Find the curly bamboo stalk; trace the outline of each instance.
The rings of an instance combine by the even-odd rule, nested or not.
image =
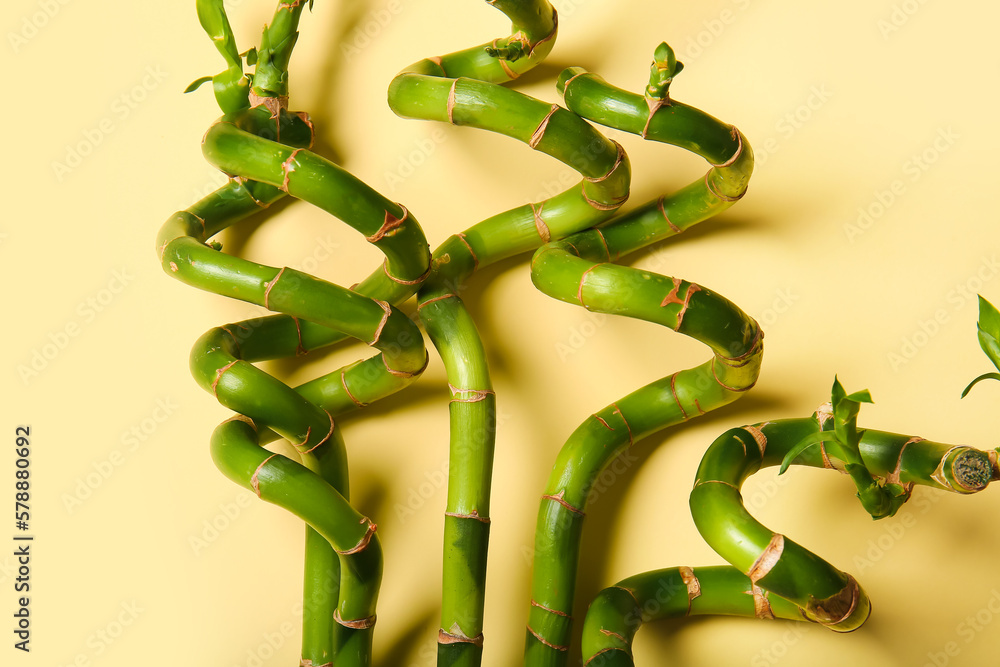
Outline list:
[[[591,120],[656,141],[677,145],[703,156],[712,166],[704,177],[674,193],[663,196],[597,227],[545,245],[532,258],[532,282],[545,294],[593,311],[629,316],[657,323],[706,343],[714,352],[712,359],[694,368],[678,371],[619,400],[592,415],[568,439],[555,462],[540,507],[536,532],[531,604],[525,646],[526,665],[563,665],[567,662],[580,543],[587,502],[593,483],[608,464],[645,436],[732,402],[753,386],[759,373],[763,335],[755,322],[731,302],[699,284],[613,264],[624,255],[675,234],[728,208],[744,194],[753,164],[752,152],[741,132],[698,110],[668,99],[669,83],[682,66],[665,43],[657,50],[645,96],[627,93],[578,68],[565,69],[558,81],[569,109]]]
[[[626,579],[602,591],[592,603],[584,623],[583,652],[585,666],[633,666],[632,639],[642,624],[656,620],[697,615],[733,615],[754,618],[811,621],[844,633],[858,628],[870,616],[870,601],[857,581],[791,540],[762,526],[745,511],[739,489],[749,476],[768,466],[788,465],[790,455],[796,465],[835,469],[847,475],[849,462],[833,456],[823,444],[803,449],[800,444],[828,431],[835,416],[827,403],[810,418],[765,422],[729,430],[714,441],[702,459],[689,503],[700,534],[732,565],[712,568],[673,568],[643,573]],[[904,490],[902,500],[908,499],[915,484],[962,494],[977,493],[1000,476],[997,451],[981,451],[970,447],[948,445],[913,437],[869,429],[862,431],[857,447],[866,470],[883,485],[898,485]]]
[[[307,115],[287,112],[287,68],[303,3],[280,3],[271,24],[264,29],[252,82],[242,78],[242,65],[221,1],[201,0],[198,7],[202,24],[226,58],[229,69],[211,80],[225,115],[209,129],[202,144],[207,159],[233,178],[227,185],[166,222],[156,243],[166,273],[198,288],[261,305],[282,315],[216,328],[203,335],[192,352],[192,372],[203,387],[246,418],[221,425],[213,438],[213,459],[226,475],[266,500],[289,509],[307,522],[304,576],[303,664],[370,665],[376,602],[381,575],[381,551],[373,522],[350,508],[346,450],[329,405],[339,413],[350,403],[370,402],[406,386],[422,372],[427,360],[422,337],[412,321],[379,296],[401,301],[414,292],[429,270],[429,248],[419,225],[402,206],[389,201],[338,166],[310,151],[313,134]],[[386,255],[380,294],[361,295],[287,267],[275,268],[224,255],[210,238],[287,194],[311,202],[350,224]],[[347,337],[363,340],[380,351],[375,357],[332,373],[342,388],[332,393],[325,378],[298,392],[253,366],[252,361],[296,355]],[[259,446],[279,435],[296,445],[301,465]]]
[[[422,60],[403,70],[389,86],[389,106],[401,117],[445,122],[501,133],[550,155],[581,172],[581,183],[551,198],[493,216],[446,240],[433,254],[432,273],[418,293],[418,314],[445,365],[453,398],[450,403],[449,486],[445,520],[442,605],[438,665],[479,665],[482,656],[486,569],[490,513],[489,501],[495,438],[495,401],[483,344],[459,294],[477,269],[606,220],[627,199],[630,177],[628,162],[623,150],[569,111],[497,85],[511,80],[538,64],[548,54],[556,35],[556,13],[546,0],[497,0],[491,4],[512,19],[512,36],[458,52]]]

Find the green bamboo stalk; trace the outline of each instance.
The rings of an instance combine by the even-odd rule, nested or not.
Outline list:
[[[646,97],[619,90],[577,67],[560,74],[560,88],[569,109],[588,119],[653,140],[680,146],[703,156],[712,166],[702,179],[598,226],[541,247],[532,258],[532,282],[547,295],[598,312],[629,316],[660,324],[708,344],[714,358],[694,368],[679,371],[642,388],[591,415],[567,440],[554,465],[541,502],[536,531],[531,604],[526,634],[525,661],[528,665],[566,665],[569,648],[577,568],[587,501],[594,482],[606,466],[645,436],[732,402],[755,385],[762,355],[762,332],[755,322],[732,303],[699,284],[613,264],[629,253],[680,232],[728,208],[744,194],[753,164],[752,150],[739,131],[698,110],[668,99],[668,85],[680,67],[666,43],[657,48]]]
[[[722,615],[749,618],[764,618],[802,621],[799,608],[782,598],[772,597],[751,582],[747,575],[730,566],[676,567],[647,572],[627,578],[601,591],[589,607],[583,626],[582,644],[584,665],[588,667],[633,667],[632,647],[635,634],[646,623],[668,619]]]
[[[443,588],[438,665],[477,665],[481,664],[489,519],[489,501],[495,430],[495,401],[483,344],[459,294],[477,269],[606,220],[627,198],[630,175],[625,152],[569,111],[496,85],[513,79],[540,62],[550,50],[556,34],[556,14],[547,1],[497,1],[492,3],[512,20],[512,36],[448,55],[425,59],[403,70],[389,86],[389,106],[400,116],[476,127],[510,136],[573,167],[584,177],[579,184],[549,199],[513,209],[483,221],[445,241],[433,254],[432,273],[418,294],[418,314],[444,362],[453,396],[450,406],[449,488],[445,519]]]
[[[761,526],[745,511],[739,489],[749,476],[768,466],[788,464],[791,456],[796,465],[835,469],[847,475],[848,461],[833,456],[822,441],[804,449],[801,444],[831,431],[835,417],[831,404],[824,405],[809,419],[785,419],[731,429],[715,440],[703,458],[689,502],[700,534],[733,566],[705,568],[673,568],[643,573],[626,579],[601,592],[588,610],[583,631],[583,660],[588,667],[633,666],[632,641],[642,624],[656,620],[702,614],[813,621],[843,633],[856,629],[867,620],[872,606],[856,580],[782,535]],[[868,429],[862,431],[857,443],[864,467],[882,485],[896,485],[904,489],[903,500],[908,499],[915,484],[963,494],[977,493],[1000,476],[997,452],[943,444],[903,435]]]
[[[756,585],[799,606],[806,618],[841,632],[853,631],[867,619],[870,611],[869,599],[852,576],[841,571],[784,536],[761,525],[744,509],[739,489],[747,477],[766,466],[780,465],[790,453],[796,456],[794,464],[838,469],[845,473],[848,462],[835,457],[823,444],[796,452],[796,446],[805,439],[815,437],[834,416],[827,406],[807,419],[777,420],[730,430],[718,438],[707,451],[698,470],[690,504],[695,523],[705,540],[725,559],[752,579]],[[862,431],[858,447],[866,469],[882,484],[895,484],[905,489],[904,501],[915,484],[963,494],[984,490],[991,480],[1000,478],[996,451],[986,452],[963,446],[954,446],[903,435],[868,429]]]
[[[252,442],[234,426],[222,426],[213,451],[216,462],[231,478],[261,494],[258,476],[291,460],[259,450],[262,443],[280,435],[295,444],[303,467],[312,475],[316,494],[335,497],[339,505],[350,509],[346,452],[332,413],[322,407],[325,402],[344,412],[346,399],[359,406],[407,386],[427,364],[423,341],[414,324],[381,296],[398,303],[412,294],[429,271],[429,248],[417,222],[402,207],[387,200],[332,163],[311,152],[313,128],[306,114],[287,112],[287,68],[297,36],[297,26],[304,2],[279,3],[271,24],[265,26],[259,49],[247,53],[248,63],[257,65],[254,75],[246,75],[221,1],[199,0],[199,19],[227,61],[227,71],[210,79],[225,115],[209,129],[202,146],[210,161],[232,177],[229,184],[167,221],[156,244],[165,271],[188,284],[285,313],[277,316],[217,328],[205,334],[192,352],[192,372],[222,403],[256,420]],[[375,524],[344,509],[320,521],[299,511],[307,521],[304,577],[303,664],[368,665],[381,569],[381,550],[368,548]],[[223,255],[212,237],[287,194],[310,201],[352,225],[387,256],[382,279],[364,296],[286,267],[278,269]],[[327,375],[339,375],[341,391],[330,397],[329,383],[313,383],[300,394],[254,367],[249,361],[300,354],[348,336],[366,341],[381,352],[373,358]],[[330,525],[344,520],[369,525],[362,542],[336,541]],[[297,511],[285,484],[280,499],[265,498]],[[365,568],[355,567],[356,554],[367,553]],[[257,461],[251,476],[239,462]]]

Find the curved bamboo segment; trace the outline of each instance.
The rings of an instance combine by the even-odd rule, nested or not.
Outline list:
[[[389,85],[389,106],[400,116],[479,128],[511,137],[576,169],[582,177],[578,184],[546,200],[512,209],[480,222],[446,240],[433,254],[431,274],[418,292],[418,313],[431,339],[443,359],[452,396],[450,403],[449,486],[445,516],[442,603],[438,664],[475,666],[481,664],[492,469],[496,429],[495,402],[484,346],[461,297],[465,284],[479,268],[589,227],[609,218],[628,198],[630,175],[628,160],[622,149],[572,112],[500,86],[540,63],[552,47],[557,31],[557,15],[547,0],[496,0],[490,4],[505,13],[512,22],[511,36],[452,54],[424,59],[403,70]],[[381,278],[374,275],[361,286]]]
[[[689,502],[695,522],[704,539],[725,559],[751,579],[756,586],[799,607],[803,617],[839,632],[850,632],[864,623],[870,612],[869,598],[850,574],[844,573],[788,538],[761,525],[744,508],[739,489],[748,476],[767,466],[780,465],[791,450],[806,438],[818,435],[832,415],[822,410],[807,419],[789,419],[763,423],[730,430],[718,438],[707,451],[698,470]],[[915,484],[963,494],[979,492],[1000,476],[996,451],[985,452],[966,446],[952,446],[919,438],[868,429],[862,432],[859,448],[865,466],[880,484],[901,484],[907,496]],[[821,443],[796,456],[795,464],[844,470],[844,461],[837,460]]]
[[[733,615],[751,618],[811,621],[841,632],[850,632],[864,623],[870,612],[870,602],[856,580],[782,535],[761,526],[744,509],[739,490],[746,478],[764,467],[778,465],[804,439],[829,429],[832,416],[825,406],[810,418],[773,421],[731,429],[715,440],[703,458],[690,499],[692,513],[702,535],[732,566],[670,568],[634,575],[600,592],[587,611],[582,640],[584,664],[590,667],[633,666],[632,642],[641,625],[658,620],[699,615]],[[882,431],[865,430],[859,445],[866,467],[882,484],[901,484],[908,495],[916,484],[963,494],[980,492],[993,480],[1000,479],[997,451],[982,451],[966,446],[954,446]],[[794,464],[835,469],[846,474],[844,462],[830,456],[821,444],[798,455]]]
[[[575,67],[559,75],[567,108],[588,119],[656,141],[678,145],[702,156],[712,165],[704,177],[674,193],[663,196],[592,229],[549,243],[537,251],[532,261],[532,282],[547,295],[598,312],[634,317],[659,324],[702,341],[712,349],[713,358],[697,367],[676,372],[640,389],[595,413],[570,436],[557,457],[541,502],[535,538],[535,555],[525,653],[527,665],[565,665],[568,653],[579,552],[588,495],[601,471],[641,438],[734,401],[753,386],[759,373],[762,353],[762,333],[757,323],[731,302],[699,284],[613,264],[624,255],[678,233],[728,208],[745,193],[753,164],[752,152],[741,132],[696,109],[669,100],[663,79],[672,53],[664,43],[658,50],[646,97],[626,93]]]
[[[634,636],[644,623],[694,616],[722,615],[755,618],[802,620],[797,606],[780,598],[769,598],[767,592],[754,585],[746,575],[729,566],[678,567],[646,572],[623,580],[601,591],[590,605],[583,625],[582,648],[584,665],[588,667],[634,667],[632,648]]]
[[[304,2],[280,3],[271,24],[266,25],[256,57],[256,74],[245,76],[221,0],[199,0],[199,20],[227,61],[228,70],[212,79],[217,98],[226,114],[209,128],[202,143],[206,159],[231,177],[229,183],[164,223],[157,240],[157,251],[166,274],[201,289],[262,306],[280,314],[217,327],[201,337],[191,352],[191,370],[199,384],[242,417],[219,426],[212,442],[213,459],[224,473],[265,500],[286,508],[307,521],[304,584],[302,664],[369,665],[382,560],[373,522],[350,508],[346,450],[334,416],[367,404],[409,385],[422,371],[428,359],[420,330],[395,305],[413,294],[430,272],[430,250],[419,224],[403,206],[390,201],[335,164],[310,151],[314,131],[306,114],[287,112],[287,66]],[[270,267],[222,253],[212,237],[288,194],[314,204],[353,227],[387,256],[379,280],[364,291],[346,289],[288,267]],[[378,354],[293,389],[254,366],[252,362],[304,354],[348,337],[358,339],[375,348]],[[280,436],[294,444],[300,463],[260,446]]]

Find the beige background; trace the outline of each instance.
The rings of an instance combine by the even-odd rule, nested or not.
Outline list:
[[[187,350],[211,326],[255,315],[258,309],[188,288],[161,273],[152,243],[162,221],[223,182],[200,156],[199,139],[218,112],[208,88],[182,96],[187,83],[223,65],[198,25],[193,3],[123,3],[106,0],[11,0],[0,12],[4,34],[7,213],[0,222],[0,254],[6,303],[0,496],[13,505],[13,431],[21,423],[32,427],[32,654],[16,652],[8,629],[0,663],[40,665],[291,665],[297,663],[302,525],[222,478],[208,458],[207,435],[227,414],[187,374]],[[825,399],[835,373],[849,389],[869,388],[877,403],[862,410],[862,425],[983,447],[994,446],[998,385],[984,385],[960,403],[958,394],[970,379],[991,368],[975,342],[976,290],[1000,303],[993,194],[997,175],[995,5],[982,2],[727,0],[670,2],[559,0],[561,33],[546,70],[521,86],[529,94],[558,102],[551,78],[564,66],[580,64],[624,87],[640,91],[655,44],[668,39],[687,66],[673,87],[674,96],[739,126],[755,146],[759,164],[746,199],[718,220],[637,260],[639,266],[701,282],[729,297],[762,323],[768,337],[759,387],[740,403],[692,425],[645,440],[635,465],[609,485],[588,520],[580,611],[597,590],[631,574],[659,567],[721,562],[698,536],[685,505],[695,467],[706,446],[726,428],[757,420],[807,415]],[[796,471],[785,479],[763,473],[748,484],[745,495],[761,520],[855,574],[873,597],[874,616],[863,630],[842,637],[815,627],[736,620],[712,620],[645,628],[635,645],[638,664],[923,666],[988,664],[1000,648],[1000,583],[997,493],[959,498],[920,492],[896,519],[874,523],[859,509],[846,479],[816,471]],[[506,34],[507,21],[483,2],[320,2],[305,19],[292,70],[292,108],[311,111],[320,133],[320,150],[415,213],[433,244],[495,212],[544,197],[566,168],[501,136],[395,118],[384,102],[392,74],[409,62]],[[583,417],[648,381],[707,359],[706,349],[655,326],[598,317],[535,292],[524,259],[484,272],[469,298],[487,342],[502,414],[496,458],[485,664],[518,664],[527,609],[530,549],[539,495],[558,447]],[[415,388],[344,424],[356,500],[378,522],[387,558],[377,637],[377,664],[430,665],[437,612],[447,433],[443,370],[433,352],[431,366]],[[298,203],[229,240],[257,261],[302,267],[341,284],[353,284],[381,260],[352,230]],[[634,167],[634,204],[697,178],[706,166],[678,151],[625,139]],[[228,6],[243,49],[252,45],[272,9],[269,3],[236,0]],[[297,383],[367,352],[351,347],[309,364],[274,363],[267,367]],[[0,546],[0,610],[8,628],[14,607],[12,547]],[[8,513],[0,541],[12,545],[13,517]]]

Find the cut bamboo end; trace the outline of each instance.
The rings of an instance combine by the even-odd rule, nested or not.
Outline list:
[[[871,609],[869,600],[853,577],[847,574],[848,583],[840,591],[826,599],[820,600],[810,599],[803,612],[807,619],[817,622],[837,632],[850,632],[857,629],[863,625],[870,615]]]

